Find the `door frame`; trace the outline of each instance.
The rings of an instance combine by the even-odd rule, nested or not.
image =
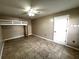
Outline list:
[[[68,31],[69,19],[69,15],[62,15],[60,16],[54,16],[53,18],[53,43],[54,41],[54,29],[55,25],[54,27],[55,19],[54,18],[57,17],[66,16],[67,18],[67,23],[66,34],[66,39],[65,37],[66,41],[65,39],[65,44],[62,45],[67,45],[67,41],[68,35]],[[62,43],[57,43],[59,44],[60,44]],[[58,42],[54,42],[56,43]]]

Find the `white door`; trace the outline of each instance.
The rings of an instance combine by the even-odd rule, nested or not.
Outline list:
[[[60,16],[58,17],[54,17],[54,42],[61,44],[66,44],[66,38],[67,34],[66,36],[67,32],[67,22],[68,16]]]

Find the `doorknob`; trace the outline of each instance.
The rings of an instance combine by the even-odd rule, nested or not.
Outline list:
[[[54,31],[55,33],[57,32],[55,31]]]
[[[67,33],[67,30],[66,31]]]

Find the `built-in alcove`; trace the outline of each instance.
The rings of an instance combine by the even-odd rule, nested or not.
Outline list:
[[[26,36],[28,36],[28,21],[15,20],[0,20],[0,25],[2,29],[2,34],[4,42],[5,40],[9,40],[21,37]]]

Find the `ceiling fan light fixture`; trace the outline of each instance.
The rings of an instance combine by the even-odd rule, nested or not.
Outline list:
[[[31,9],[28,11],[28,15],[31,16],[36,16],[34,15],[38,13],[39,12],[33,9]]]
[[[31,16],[35,16],[35,14],[31,12],[28,12],[28,15]]]
[[[27,15],[32,16],[34,16],[38,13],[40,13],[35,9],[30,8],[32,7],[27,7],[26,9],[25,7],[25,12],[27,12]]]

